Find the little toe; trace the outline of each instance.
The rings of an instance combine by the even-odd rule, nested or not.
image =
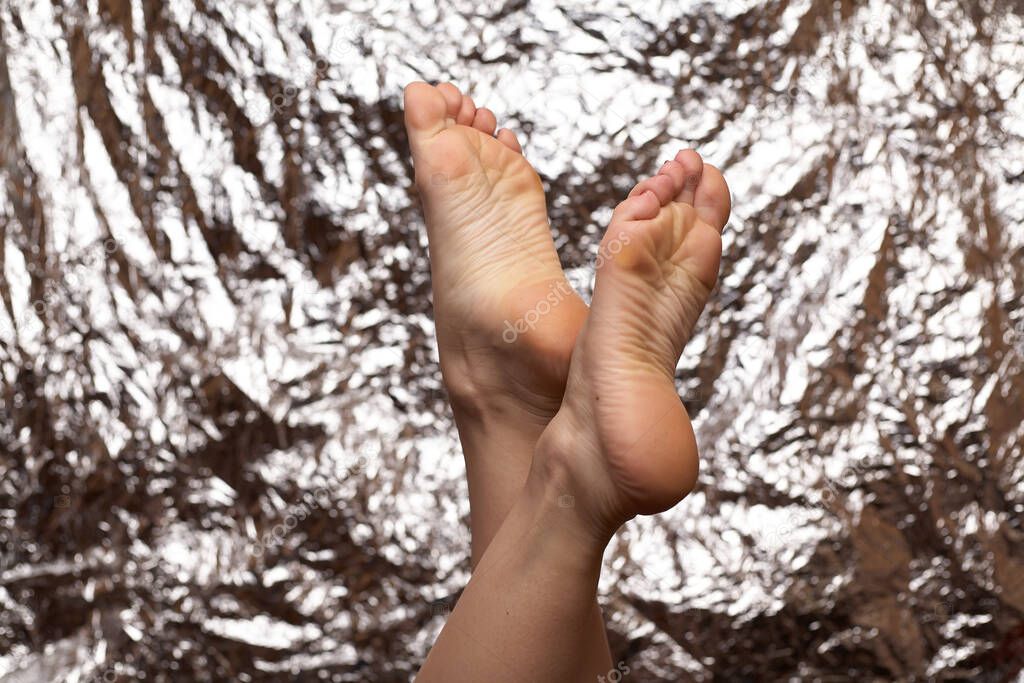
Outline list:
[[[676,195],[678,190],[671,176],[659,174],[644,180],[636,185],[629,195],[631,197],[637,196],[649,190],[655,194],[662,206],[673,200]]]
[[[504,129],[499,130],[496,137],[501,142],[514,151],[518,153],[522,153],[522,148],[517,138],[516,134],[508,129]]]
[[[650,220],[657,216],[662,205],[661,201],[653,190],[646,190],[635,195],[631,195],[617,206],[613,213],[613,220],[633,221],[638,220]]]
[[[724,177],[718,168],[710,164],[704,164],[700,181],[696,189],[693,204],[700,219],[714,227],[721,232],[728,221],[731,210],[731,199],[729,189]]]
[[[675,159],[683,169],[684,180],[675,201],[694,205],[696,190],[700,183],[704,166],[701,156],[691,148],[678,153]]]
[[[497,124],[496,117],[492,111],[486,108],[478,108],[472,123],[473,127],[487,135],[493,135]]]
[[[476,112],[476,107],[472,98],[468,95],[464,95],[461,103],[459,112],[456,118],[456,124],[467,126],[472,126]]]
[[[447,108],[447,118],[455,120],[459,115],[463,100],[463,96],[460,90],[454,85],[450,83],[442,83],[437,86],[437,90],[441,92],[446,102]]]

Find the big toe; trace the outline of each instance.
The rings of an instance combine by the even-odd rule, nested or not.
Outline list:
[[[425,82],[415,82],[408,85],[404,91],[404,105],[405,121],[410,140],[414,146],[423,140],[433,136],[444,128],[449,109],[449,104],[443,91]]]
[[[714,165],[704,164],[699,182],[695,188],[693,203],[699,218],[721,232],[727,224],[731,210],[731,204],[730,191],[723,175]]]

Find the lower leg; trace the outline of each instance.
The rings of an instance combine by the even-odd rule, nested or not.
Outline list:
[[[560,482],[557,470],[535,466],[501,528],[484,553],[471,580],[430,653],[417,679],[423,683],[464,681],[561,683],[575,681],[595,681],[613,667],[609,658],[580,658],[580,653],[593,652],[595,626],[601,622],[595,600],[604,546],[609,537],[593,533],[588,523],[575,508],[558,504],[566,485]]]
[[[471,506],[472,558],[474,577],[488,570],[481,563],[488,549],[517,504],[521,507],[529,504],[519,500],[523,496],[537,442],[551,418],[511,407],[496,413],[488,409],[455,408],[455,413],[466,462]],[[589,599],[590,605],[585,619],[575,626],[582,636],[578,649],[574,650],[572,658],[587,671],[606,672],[613,667],[602,614],[594,592]],[[554,501],[565,516],[565,499],[558,500],[566,491],[558,491]],[[506,538],[513,539],[519,534],[506,530]],[[600,567],[600,551],[598,551],[597,572]],[[527,500],[535,500],[536,496],[527,496]],[[443,650],[435,658],[445,656]]]

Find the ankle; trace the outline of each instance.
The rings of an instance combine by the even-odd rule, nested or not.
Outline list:
[[[440,348],[442,378],[451,404],[455,413],[476,421],[499,422],[527,422],[545,426],[559,410],[564,383],[552,390],[542,390],[516,370],[514,357],[510,358],[498,352],[479,350],[470,352],[463,349]]]
[[[527,484],[535,491],[543,492],[567,513],[564,517],[572,528],[591,543],[604,547],[618,528],[626,519],[617,514],[616,495],[603,473],[593,466],[593,458],[585,456],[589,452],[599,452],[599,445],[593,441],[589,431],[579,428],[577,416],[565,406],[551,422],[539,438]]]
[[[469,410],[484,409],[493,404],[498,408],[512,404],[549,421],[561,404],[575,341],[589,310],[564,278],[560,277],[529,285],[512,287],[504,299],[490,310],[471,313],[445,300],[435,300],[435,317],[442,372],[450,397]]]
[[[546,540],[544,545],[574,559],[566,563],[578,565],[582,570],[600,565],[604,550],[611,538],[613,531],[597,523],[590,510],[582,491],[568,472],[561,469],[558,463],[546,460],[538,454],[535,458],[520,497],[520,502],[530,509],[536,527]]]

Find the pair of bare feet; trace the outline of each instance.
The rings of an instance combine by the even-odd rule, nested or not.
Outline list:
[[[413,83],[405,90],[405,119],[428,232],[440,363],[465,455],[470,497],[474,574],[420,672],[420,681],[523,681],[615,680],[621,667],[613,667],[596,594],[603,550],[614,531],[632,516],[663,511],[680,501],[695,485],[699,461],[692,426],[673,385],[676,364],[718,276],[722,231],[730,212],[729,191],[721,173],[692,150],[681,151],[654,176],[640,182],[617,207],[599,250],[594,295],[589,310],[566,281],[552,240],[542,185],[510,130],[495,131],[496,117],[450,84]]]
[[[730,214],[729,190],[721,173],[692,150],[681,151],[654,176],[640,181],[615,210],[599,251],[595,287],[590,311],[565,280],[550,232],[542,183],[510,130],[496,131],[496,116],[450,84],[413,83],[405,90],[405,117],[429,238],[438,340],[442,370],[463,433],[465,423],[519,422],[538,435],[530,475],[553,477],[587,532],[605,539],[632,516],[660,512],[679,502],[695,485],[699,457],[690,421],[675,389],[673,372],[717,278],[721,253],[721,233]],[[529,464],[504,467],[471,459],[502,458],[505,453],[471,453],[466,449],[472,499],[474,470],[499,479],[505,471],[530,472]],[[480,505],[491,505],[498,492],[522,486],[522,481],[483,481],[477,487],[492,492]],[[483,535],[492,536],[508,502],[497,511]]]

